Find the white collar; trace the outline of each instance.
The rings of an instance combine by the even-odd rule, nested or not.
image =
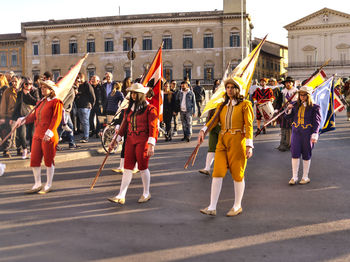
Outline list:
[[[230,103],[231,103],[233,107],[234,106],[237,105],[237,101],[234,99],[230,100],[229,100],[227,104],[229,107]],[[233,102],[231,102],[231,101],[232,101]]]
[[[48,97],[47,96],[47,101],[50,101],[56,99],[56,96],[52,98]]]

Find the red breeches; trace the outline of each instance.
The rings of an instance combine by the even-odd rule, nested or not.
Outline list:
[[[125,159],[124,168],[130,170],[134,169],[136,162],[138,163],[138,169],[140,170],[144,170],[148,168],[148,165],[149,157],[147,157],[148,141],[148,136],[144,136],[140,134],[141,135],[135,136],[137,135],[128,135],[126,140],[125,151]]]
[[[54,159],[56,152],[56,148],[57,142],[53,141],[54,139],[49,140],[51,141],[46,142],[41,139],[37,138],[34,137],[32,141],[31,159],[30,166],[33,167],[37,167],[41,166],[42,158],[44,157],[45,166],[50,168],[53,163],[54,165]]]

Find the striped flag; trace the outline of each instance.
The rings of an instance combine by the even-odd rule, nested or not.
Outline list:
[[[151,81],[153,82],[153,86],[154,98],[153,96],[149,102],[149,103],[155,106],[157,110],[159,119],[160,123],[161,122],[163,118],[163,102],[161,90],[161,82],[163,78],[162,61],[162,45],[161,45],[154,59],[149,68],[148,72],[144,76],[141,81],[142,86],[147,86],[147,84]]]

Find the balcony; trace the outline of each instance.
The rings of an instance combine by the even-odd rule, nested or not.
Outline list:
[[[289,63],[287,69],[307,68],[313,68],[322,66],[324,63],[324,61],[318,61],[317,63],[313,62],[311,63],[307,62],[303,62]],[[328,63],[327,67],[339,67],[350,66],[350,60],[332,60]]]

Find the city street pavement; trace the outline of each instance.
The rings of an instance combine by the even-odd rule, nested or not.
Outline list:
[[[206,207],[209,202],[211,178],[197,172],[204,166],[208,140],[200,148],[195,165],[184,171],[183,166],[195,146],[199,125],[194,127],[194,137],[190,143],[181,142],[181,134],[171,142],[164,142],[164,138],[159,139],[154,157],[150,161],[152,200],[143,204],[136,203],[142,192],[141,174],[134,175],[124,206],[117,206],[107,201],[107,197],[116,196],[122,177],[111,170],[119,164],[119,155],[111,155],[94,189],[90,190],[91,183],[103,159],[103,154],[92,154],[87,158],[57,163],[53,185],[55,190],[45,195],[25,195],[24,191],[30,188],[34,182],[30,168],[21,168],[7,171],[0,179],[0,261],[288,261],[350,261],[350,212],[349,208],[350,192],[349,166],[350,142],[350,122],[345,121],[345,112],[337,115],[337,130],[322,135],[313,152],[310,174],[311,184],[288,186],[291,175],[290,152],[280,152],[275,149],[279,143],[279,128],[267,128],[267,134],[258,136],[254,141],[254,155],[248,162],[246,173],[246,189],[243,201],[243,213],[236,217],[225,217],[226,212],[233,206],[234,193],[232,180],[229,174],[225,178],[215,218],[200,214],[199,209]],[[46,181],[45,168],[41,180]]]

